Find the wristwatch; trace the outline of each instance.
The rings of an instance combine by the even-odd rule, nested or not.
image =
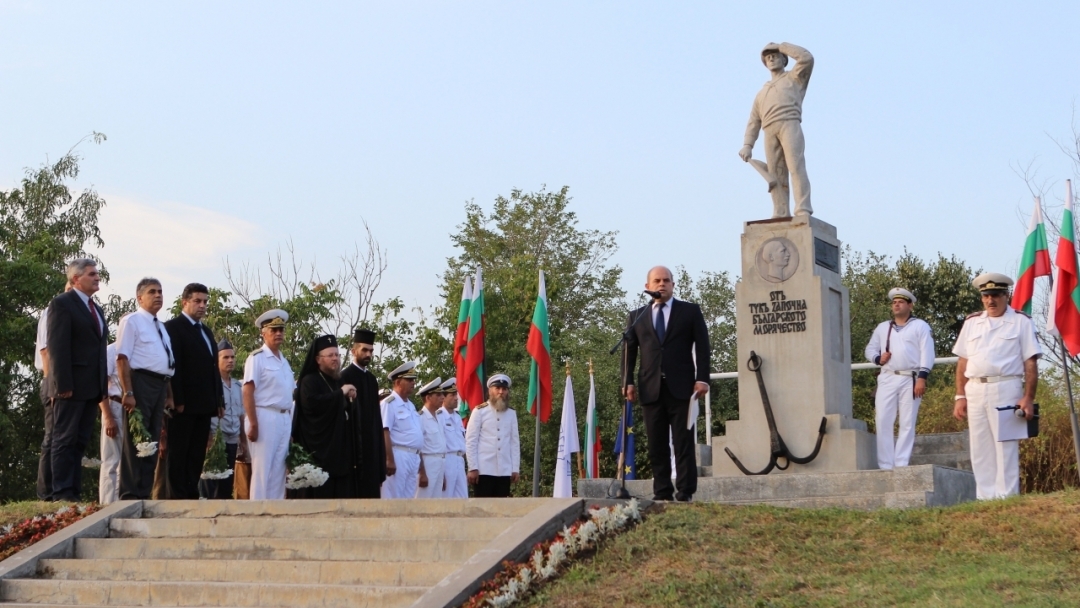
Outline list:
[[[130,390],[129,390],[124,393],[124,397],[130,396],[134,396],[134,392]]]

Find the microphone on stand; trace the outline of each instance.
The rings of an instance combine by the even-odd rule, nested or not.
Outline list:
[[[661,293],[657,291],[643,290],[643,292],[651,297],[656,300],[658,300],[662,299],[662,295]]]

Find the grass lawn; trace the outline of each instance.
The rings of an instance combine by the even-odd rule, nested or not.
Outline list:
[[[835,509],[799,510],[759,506],[728,506],[711,504],[673,505],[648,515],[646,521],[631,531],[606,542],[592,558],[581,561],[522,605],[531,606],[571,606],[590,607],[663,606],[670,608],[689,606],[1080,606],[1080,491],[1070,491],[938,509],[862,512]]]
[[[57,510],[66,503],[57,503],[37,501],[24,501],[22,502],[16,502],[0,504],[0,527],[20,522],[33,516],[53,512]]]

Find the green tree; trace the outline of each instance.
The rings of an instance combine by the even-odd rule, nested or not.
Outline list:
[[[549,313],[549,333],[554,371],[552,420],[541,428],[542,461],[541,466],[542,491],[550,494],[565,383],[563,361],[571,361],[579,422],[583,423],[588,391],[587,362],[593,359],[601,424],[605,433],[613,433],[621,410],[618,375],[619,357],[607,355],[607,350],[619,339],[628,310],[619,283],[621,268],[608,262],[617,249],[614,232],[580,228],[576,214],[571,209],[567,186],[556,192],[513,190],[509,197],[497,196],[489,212],[474,202],[465,204],[465,220],[450,237],[460,254],[449,259],[440,287],[443,304],[436,308],[419,340],[417,352],[430,365],[420,373],[430,377],[454,373],[449,356],[463,281],[479,267],[483,270],[486,311],[486,369],[489,375],[500,371],[512,377],[511,405],[518,411],[522,451],[522,481],[513,489],[518,496],[531,494],[533,465],[534,421],[525,408],[530,361],[525,346],[537,295],[539,270],[545,271]],[[610,454],[613,437],[605,434],[602,471],[613,476],[615,466]],[[645,464],[644,446],[638,444],[639,464]]]
[[[89,257],[86,247],[103,247],[97,217],[105,202],[91,187],[74,194],[69,186],[79,175],[79,157],[74,147],[56,162],[27,170],[18,187],[0,193],[0,281],[5,288],[0,296],[0,353],[0,502],[33,498],[40,445],[43,435],[43,408],[37,392],[42,378],[33,366],[34,345],[38,315],[63,288],[66,262],[75,257]],[[94,133],[87,137],[98,143],[105,140],[104,135]],[[103,264],[99,269],[107,277]]]

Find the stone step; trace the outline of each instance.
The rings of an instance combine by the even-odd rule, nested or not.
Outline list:
[[[41,578],[61,580],[166,581],[178,582],[191,581],[257,583],[268,581],[284,584],[321,584],[399,586],[433,586],[458,568],[459,564],[451,562],[375,562],[256,560],[157,559],[44,559],[39,562],[38,573]]]
[[[183,559],[321,561],[443,562],[462,563],[487,544],[488,540],[433,540],[413,539],[403,540],[363,539],[193,538],[155,539],[122,538],[113,539],[78,538],[75,542],[75,558],[80,559]]]
[[[31,603],[48,603],[78,606],[86,605],[125,606],[245,606],[292,607],[354,606],[359,607],[408,606],[427,590],[423,587],[392,587],[349,585],[299,585],[267,583],[122,581],[88,581],[33,579],[13,579],[1,581],[0,600]]]
[[[873,510],[883,508],[896,508],[900,509],[924,507],[929,506],[930,502],[927,492],[920,492],[916,491],[864,496],[825,496],[795,499],[748,502],[733,501],[725,504],[756,504],[780,507],[797,508],[827,508],[831,507],[861,510]]]
[[[411,517],[342,518],[338,517],[299,517],[231,516],[214,518],[114,519],[110,525],[111,538],[240,538],[248,537],[267,538],[331,539],[376,538],[387,540],[423,539],[464,540],[490,540],[516,522],[517,518],[495,517],[485,518]]]
[[[911,455],[942,454],[970,454],[969,436],[967,431],[955,433],[948,433],[916,435]]]
[[[698,489],[694,496],[694,501],[736,504],[767,504],[782,503],[794,506],[816,504],[814,499],[821,499],[820,504],[840,506],[837,502],[876,504],[884,505],[888,502],[885,497],[892,495],[921,495],[925,497],[922,504],[944,505],[974,499],[974,479],[970,472],[934,465],[907,466],[890,471],[876,470],[824,473],[797,473],[743,476],[703,477],[698,479]],[[613,479],[585,479],[578,482],[579,495],[586,498],[600,498],[606,496]],[[652,498],[652,479],[626,481],[626,487],[631,495],[641,498]]]
[[[927,465],[938,465],[968,471],[972,470],[970,454],[966,453],[952,453],[912,455],[909,466]]]
[[[143,518],[210,518],[228,516],[261,516],[280,517],[287,516],[320,517],[427,517],[431,516],[476,518],[495,517],[523,517],[543,504],[544,498],[506,498],[498,500],[480,499],[433,499],[387,500],[329,499],[321,500],[194,500],[144,501]]]

